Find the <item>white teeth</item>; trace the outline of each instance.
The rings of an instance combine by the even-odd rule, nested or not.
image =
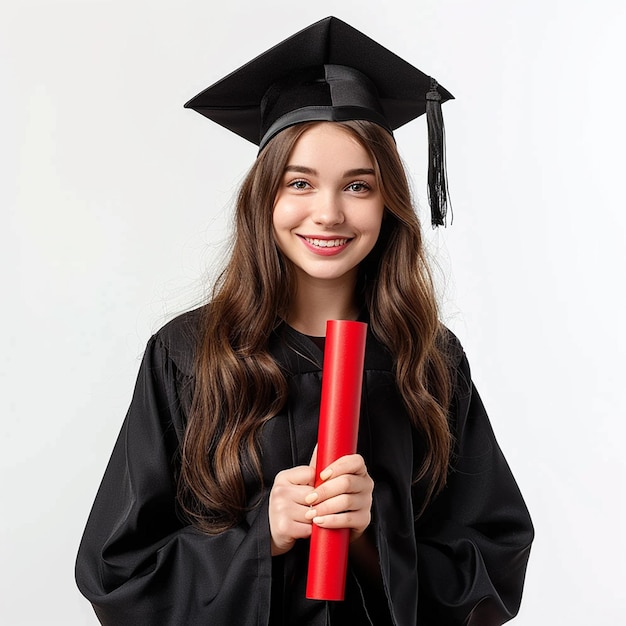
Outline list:
[[[344,239],[326,240],[314,239],[306,237],[308,238],[305,238],[307,242],[315,246],[324,248],[327,247],[337,247],[343,245],[349,240],[345,238]]]

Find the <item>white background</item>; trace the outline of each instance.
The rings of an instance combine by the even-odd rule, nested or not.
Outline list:
[[[529,568],[519,626],[622,624],[626,522],[623,441],[626,431],[624,253],[626,218],[623,195],[625,128],[623,112],[626,6],[621,0],[528,0],[521,2],[430,0],[295,3],[282,0],[247,2],[104,0],[0,1],[0,113],[1,409],[0,622],[11,625],[96,624],[91,608],[74,587],[73,564],[82,529],[129,400],[143,347],[150,334],[173,315],[203,300],[208,279],[224,256],[232,196],[255,155],[255,148],[181,105],[200,90],[295,31],[330,14],[342,18],[440,80],[458,98],[445,106],[454,225],[426,235],[440,266],[445,320],[463,340],[495,429],[533,514],[537,535]],[[420,206],[425,206],[425,122],[419,119],[396,133]]]

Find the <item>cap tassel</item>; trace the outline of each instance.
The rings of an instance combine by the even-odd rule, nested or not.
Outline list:
[[[428,193],[431,210],[431,221],[433,227],[446,226],[446,217],[449,201],[449,196],[446,169],[445,146],[445,133],[441,105],[441,96],[438,90],[438,84],[435,79],[431,79],[431,86],[426,95],[426,109],[428,130],[429,152],[428,181]]]

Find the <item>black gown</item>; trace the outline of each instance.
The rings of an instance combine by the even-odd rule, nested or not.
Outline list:
[[[133,398],[86,526],[77,558],[76,579],[81,592],[90,600],[102,624],[139,626],[383,624],[402,626],[491,626],[509,621],[518,611],[533,531],[527,508],[496,440],[477,392],[471,381],[468,362],[457,340],[456,387],[450,415],[456,444],[447,486],[415,523],[423,497],[421,485],[412,486],[412,477],[420,459],[421,441],[408,420],[393,378],[391,355],[368,334],[358,448],[374,481],[372,523],[368,530],[379,555],[381,586],[372,588],[350,563],[345,603],[305,600],[307,542],[302,540],[284,556],[271,558],[267,498],[277,471],[308,463],[317,438],[322,352],[310,339],[284,324],[272,336],[270,351],[288,374],[289,396],[286,408],[266,424],[260,439],[265,488],[251,476],[244,477],[251,502],[258,503],[235,528],[211,537],[180,520],[175,503],[177,462],[193,388],[192,364],[201,315],[199,310],[177,317],[150,339],[142,362]]]

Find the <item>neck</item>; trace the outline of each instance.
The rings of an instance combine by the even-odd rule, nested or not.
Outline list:
[[[335,281],[320,280],[314,279],[306,275],[298,276],[296,292],[292,300],[287,323],[301,333],[313,336],[326,336],[326,322],[330,319],[356,320],[359,312],[355,296],[356,272],[352,275],[343,277]]]

